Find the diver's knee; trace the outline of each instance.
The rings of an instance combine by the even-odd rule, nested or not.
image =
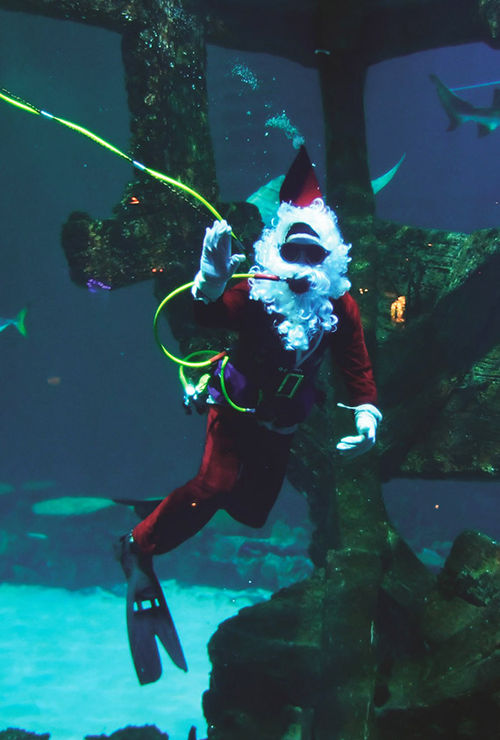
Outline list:
[[[270,512],[260,512],[250,511],[246,509],[244,510],[226,504],[220,508],[222,508],[237,522],[254,529],[261,529],[266,524]]]

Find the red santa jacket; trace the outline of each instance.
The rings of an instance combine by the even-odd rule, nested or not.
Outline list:
[[[285,349],[275,327],[277,315],[268,313],[262,301],[249,299],[249,281],[243,281],[227,289],[217,301],[208,304],[194,300],[196,321],[204,326],[214,328],[227,328],[238,332],[238,339],[229,353],[230,360],[224,370],[224,379],[230,398],[238,405],[256,409],[257,417],[280,427],[289,427],[303,420],[320,397],[315,383],[320,364],[327,350],[331,352],[335,364],[344,379],[351,405],[356,406],[365,403],[376,404],[377,393],[371,364],[365,344],[358,306],[349,293],[332,302],[338,322],[334,331],[320,333],[312,339],[309,351],[301,352]],[[216,403],[226,403],[218,380],[220,365],[210,386],[211,396]]]

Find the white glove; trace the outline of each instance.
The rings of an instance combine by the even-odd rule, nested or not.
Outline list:
[[[200,269],[195,278],[191,291],[194,298],[206,302],[216,301],[224,291],[226,284],[241,262],[245,260],[245,255],[241,254],[231,255],[231,228],[225,220],[216,220],[211,228],[207,228],[204,239],[200,263]]]
[[[372,448],[376,441],[377,424],[383,419],[381,412],[374,406],[370,404],[365,404],[355,407],[350,407],[339,403],[338,406],[354,410],[356,427],[358,432],[358,436],[349,436],[342,438],[336,447],[340,454],[346,459],[352,459],[366,452]]]

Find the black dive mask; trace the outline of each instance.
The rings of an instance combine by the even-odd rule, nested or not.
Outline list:
[[[305,244],[290,242],[285,242],[280,248],[280,255],[283,260],[288,263],[306,264],[310,266],[316,266],[322,263],[330,252],[321,246],[316,244]]]

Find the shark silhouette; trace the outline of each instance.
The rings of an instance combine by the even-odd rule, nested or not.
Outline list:
[[[442,83],[436,75],[431,74],[430,79],[435,84],[438,96],[449,118],[450,123],[447,130],[450,131],[456,128],[462,123],[470,121],[475,122],[478,128],[478,136],[485,136],[495,129],[500,126],[500,89],[496,88],[493,94],[493,101],[491,107],[477,107],[468,102],[461,99]]]

